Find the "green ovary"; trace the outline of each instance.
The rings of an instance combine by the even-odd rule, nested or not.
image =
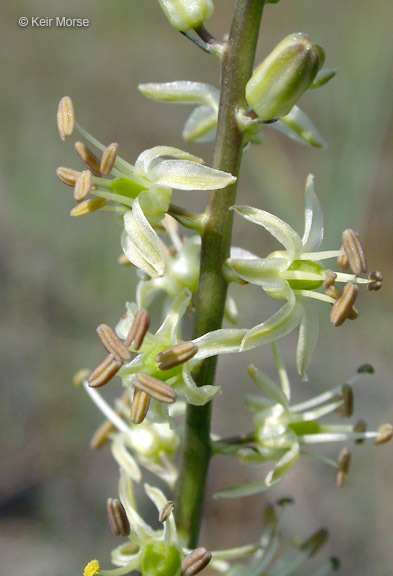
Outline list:
[[[120,177],[112,180],[107,187],[117,194],[131,198],[136,198],[141,191],[147,189],[142,186],[136,183],[130,179],[125,177]]]
[[[287,270],[290,271],[295,271],[300,273],[299,275],[300,277],[302,272],[316,274],[322,276],[321,280],[295,279],[289,279],[288,282],[290,286],[293,290],[312,290],[317,289],[322,286],[323,282],[323,277],[324,269],[322,265],[316,262],[305,260],[294,260]]]
[[[143,547],[141,567],[142,576],[174,576],[180,572],[181,559],[179,550],[174,546],[166,546],[164,542],[154,542]]]

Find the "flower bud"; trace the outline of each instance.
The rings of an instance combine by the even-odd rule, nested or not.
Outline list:
[[[254,72],[246,87],[246,100],[260,118],[266,122],[287,115],[300,97],[311,85],[324,60],[324,52],[321,47],[312,43],[309,37],[302,33],[295,33],[284,38]]]
[[[178,30],[183,31],[200,26],[204,20],[208,18],[212,15],[214,8],[212,0],[158,0],[160,5],[169,21],[172,26]]]

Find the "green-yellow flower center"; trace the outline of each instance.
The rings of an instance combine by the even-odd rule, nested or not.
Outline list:
[[[174,545],[168,546],[163,542],[158,541],[148,544],[143,547],[141,563],[141,568],[142,576],[174,576],[180,572],[181,558],[179,550]]]
[[[294,260],[287,270],[290,271],[294,271],[299,273],[299,279],[289,279],[288,282],[290,286],[293,290],[312,290],[317,289],[322,286],[324,277],[323,278],[324,269],[322,265],[317,262],[306,260]],[[309,273],[321,276],[321,280],[313,280],[301,277],[303,273],[306,277]]]

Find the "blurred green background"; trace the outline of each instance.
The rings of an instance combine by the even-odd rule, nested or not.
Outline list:
[[[103,143],[119,142],[121,156],[133,162],[143,149],[161,144],[183,147],[211,162],[212,146],[184,145],[179,134],[189,110],[145,101],[136,89],[139,82],[187,79],[218,84],[218,63],[170,28],[154,0],[50,0],[3,0],[0,7],[1,52],[0,257],[1,297],[0,572],[12,576],[21,574],[66,576],[79,573],[90,558],[97,557],[109,568],[110,549],[118,544],[106,526],[104,499],[117,494],[117,469],[107,449],[95,454],[88,449],[89,437],[102,419],[82,391],[72,388],[71,377],[81,367],[94,367],[103,357],[94,329],[102,321],[114,326],[124,310],[124,301],[133,299],[135,281],[130,269],[118,266],[120,228],[107,213],[74,220],[68,214],[73,205],[70,190],[55,178],[57,165],[79,167],[70,142],[60,142],[55,123],[58,99],[65,94],[73,98],[77,119]],[[343,227],[357,228],[365,245],[370,268],[383,270],[385,281],[382,292],[360,294],[360,319],[337,330],[328,325],[326,306],[321,305],[322,331],[310,371],[310,383],[300,383],[294,369],[295,334],[284,339],[284,354],[292,379],[295,398],[342,383],[365,361],[374,364],[377,373],[356,388],[356,417],[366,417],[372,429],[393,417],[392,360],[392,139],[392,65],[393,61],[392,4],[385,0],[371,2],[307,0],[283,0],[266,8],[258,51],[259,60],[290,32],[304,31],[327,50],[326,67],[337,67],[339,75],[324,88],[303,96],[300,105],[313,119],[330,146],[324,151],[298,146],[267,127],[265,144],[247,151],[241,172],[239,200],[274,212],[302,232],[304,182],[308,172],[314,173],[325,216],[326,246],[339,247]],[[352,469],[344,489],[335,489],[333,470],[304,458],[279,486],[264,496],[234,501],[211,501],[210,494],[219,488],[246,478],[259,479],[261,471],[241,469],[234,461],[221,459],[212,463],[201,543],[212,549],[255,540],[261,531],[263,502],[291,494],[298,503],[288,514],[285,532],[302,539],[323,525],[332,532],[327,553],[341,557],[343,574],[390,576],[393,567],[392,446],[363,445],[354,449]],[[226,392],[214,407],[214,430],[222,435],[248,430],[249,413],[240,409],[244,393],[253,390],[245,375],[245,366],[252,361],[274,377],[270,348],[221,361],[218,377]],[[247,327],[271,313],[271,301],[257,290],[239,288],[233,291]],[[64,17],[89,18],[89,28],[75,29],[18,27],[19,16]],[[274,248],[268,235],[236,219],[234,240],[262,254]],[[216,10],[207,27],[219,38],[228,31],[233,1],[216,0]],[[205,193],[189,193],[189,199],[177,193],[177,202],[202,208]],[[322,452],[335,458],[340,446],[325,446]]]

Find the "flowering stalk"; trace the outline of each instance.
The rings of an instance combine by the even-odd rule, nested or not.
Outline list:
[[[227,46],[222,59],[222,85],[213,168],[226,171],[235,176],[239,174],[243,142],[242,134],[236,123],[236,111],[244,102],[245,85],[251,76],[264,0],[237,0]],[[205,212],[206,220],[202,235],[200,278],[196,302],[194,338],[221,328],[227,289],[227,282],[223,273],[223,264],[229,256],[233,216],[229,209],[235,202],[236,194],[236,182],[226,188],[224,193],[220,190],[211,192]],[[209,435],[210,431],[210,404],[198,407],[189,405],[187,408],[185,430],[177,494],[177,524],[180,536],[185,539],[190,547],[196,546],[201,516],[201,504],[210,455]],[[212,385],[214,381],[216,362],[216,356],[204,361],[196,378],[197,386]]]

